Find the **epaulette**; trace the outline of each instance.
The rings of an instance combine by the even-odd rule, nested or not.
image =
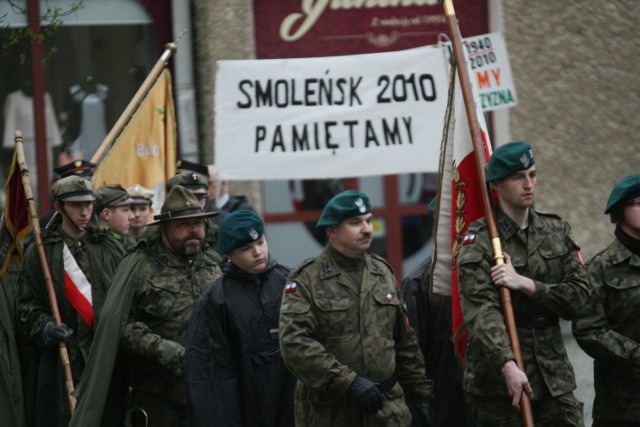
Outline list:
[[[311,264],[312,264],[315,259],[315,257],[311,257],[306,259],[300,263],[297,267],[290,272],[290,276],[295,276],[297,275],[303,270]]]
[[[369,254],[374,260],[379,261],[383,264],[387,266],[387,268],[392,272],[390,273],[395,274],[393,268],[386,259],[374,253],[370,252]],[[372,268],[374,272],[382,272],[382,271],[378,269],[380,268],[377,263],[372,263]]]
[[[551,217],[553,218],[562,220],[562,217],[561,217],[557,214],[549,212],[540,211],[536,209],[535,212],[537,214],[541,216],[547,217]]]

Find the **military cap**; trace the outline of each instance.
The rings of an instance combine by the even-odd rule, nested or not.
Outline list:
[[[221,223],[217,238],[216,247],[217,252],[221,254],[227,254],[238,248],[248,244],[257,240],[264,234],[264,225],[262,220],[256,212],[249,210],[237,210],[225,216]]]
[[[119,184],[108,184],[96,189],[95,193],[96,199],[96,212],[99,212],[108,207],[117,207],[131,204],[132,201],[126,189]]]
[[[154,216],[155,221],[147,225],[154,225],[172,220],[196,218],[203,218],[216,216],[220,212],[203,212],[197,199],[188,189],[180,185],[175,185],[169,192],[161,209],[160,214]]]
[[[195,172],[180,172],[167,180],[166,185],[167,192],[171,191],[174,186],[179,185],[184,187],[193,193],[208,193],[208,180],[206,176]]]
[[[203,175],[208,177],[208,167],[205,165],[193,162],[186,160],[178,160],[176,167],[178,171],[195,172]]]
[[[89,177],[93,175],[93,170],[97,165],[85,160],[76,160],[66,164],[56,167],[54,170],[61,178],[73,175],[84,177]]]
[[[141,205],[148,204],[152,204],[152,199],[154,195],[154,191],[146,188],[138,184],[136,184],[126,189],[128,193],[131,198],[131,204]]]
[[[327,202],[317,223],[316,228],[331,226],[340,224],[344,219],[352,217],[366,214],[371,212],[371,208],[369,198],[366,194],[355,190],[346,190],[336,195]]]
[[[604,213],[608,215],[612,209],[629,200],[640,196],[640,174],[634,174],[624,178],[615,185],[609,197]]]
[[[92,184],[87,180],[76,175],[71,175],[54,182],[52,189],[52,194],[55,200],[62,201],[92,201],[96,200],[94,193]]]
[[[526,142],[510,142],[498,147],[491,156],[487,169],[486,182],[492,182],[507,177],[515,173],[529,168],[534,165],[534,157],[532,147]]]

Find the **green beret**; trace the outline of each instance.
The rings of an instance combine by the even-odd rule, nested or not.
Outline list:
[[[92,184],[87,180],[76,175],[72,175],[54,182],[52,189],[52,193],[55,200],[62,201],[93,201],[97,198],[95,198]]]
[[[98,188],[95,192],[96,200],[96,212],[98,213],[108,207],[117,207],[131,204],[132,201],[126,189],[119,184],[108,184]]]
[[[219,214],[219,212],[203,212],[197,199],[194,194],[182,186],[176,185],[168,193],[162,206],[160,214],[154,216],[155,221],[147,225],[154,225],[172,220],[213,217]]]
[[[634,174],[626,177],[616,184],[609,197],[606,208],[604,212],[606,214],[610,213],[611,210],[618,205],[636,197],[640,197],[640,174]]]
[[[184,187],[193,193],[207,193],[209,184],[207,176],[194,172],[180,172],[167,180],[166,187],[167,192],[170,192],[173,187],[179,185]]]
[[[340,224],[344,219],[366,214],[371,212],[371,208],[369,198],[366,194],[355,190],[347,190],[338,194],[327,202],[317,223],[316,228],[331,226]]]
[[[228,254],[238,248],[258,240],[264,233],[264,225],[262,220],[256,212],[249,210],[237,210],[225,216],[220,225],[217,238],[216,247],[217,252],[221,254]]]
[[[487,169],[486,182],[492,182],[507,177],[517,172],[530,168],[535,162],[532,147],[526,142],[510,142],[500,146],[492,153]]]

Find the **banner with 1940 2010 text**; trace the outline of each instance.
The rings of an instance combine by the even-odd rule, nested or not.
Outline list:
[[[216,88],[215,153],[217,168],[222,179],[315,179],[437,171],[439,152],[447,101],[448,69],[442,48],[422,47],[397,52],[314,58],[254,60],[226,60],[217,62]]]

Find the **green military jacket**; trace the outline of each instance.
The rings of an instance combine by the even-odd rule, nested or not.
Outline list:
[[[319,256],[304,263],[290,274],[282,301],[279,335],[283,359],[290,371],[298,378],[295,397],[296,423],[301,426],[401,426],[410,424],[412,418],[404,401],[405,394],[432,396],[433,384],[426,377],[423,358],[418,346],[415,335],[408,323],[406,309],[390,266],[383,259],[366,253],[361,284],[355,284],[346,272],[341,269],[326,248]],[[385,395],[384,408],[375,415],[367,417],[366,425],[353,402],[347,402],[346,391],[358,373],[376,383],[395,376],[398,382]]]
[[[123,250],[117,241],[107,232],[99,228],[97,219],[94,215],[85,234],[76,244],[77,248],[69,248],[91,285],[93,310],[94,314],[93,329],[88,326],[65,297],[64,278],[63,245],[66,240],[68,246],[74,246],[67,235],[62,230],[62,219],[58,215],[41,234],[43,245],[51,276],[62,321],[75,332],[67,344],[67,348],[74,384],[80,381],[92,343],[95,328],[99,322],[101,310],[114,273],[123,256]],[[20,275],[19,286],[21,293],[19,300],[18,311],[23,332],[36,346],[35,365],[29,367],[25,385],[28,395],[41,394],[49,399],[34,399],[27,402],[27,415],[35,418],[34,424],[46,426],[67,425],[70,417],[62,373],[59,352],[57,346],[43,347],[42,333],[45,320],[52,317],[48,295],[39,258],[36,244],[32,244],[27,250]],[[51,383],[60,385],[55,391],[51,389]]]
[[[574,335],[579,345],[594,359],[594,378],[596,394],[593,409],[593,418],[601,420],[622,421],[640,421],[640,402],[637,398],[637,392],[640,385],[640,317],[638,313],[640,306],[640,255],[634,254],[616,238],[607,248],[593,257],[588,266],[589,279],[593,290],[594,298],[593,310],[589,314],[574,321],[573,327]]]
[[[571,236],[569,225],[557,216],[531,211],[527,231],[521,229],[498,209],[498,223],[503,251],[509,254],[516,272],[534,280],[537,291],[533,297],[511,290],[512,305],[516,317],[545,315],[548,319],[556,316],[567,319],[575,319],[588,306],[590,295],[587,276],[579,257],[578,246]],[[466,392],[473,395],[509,397],[501,369],[503,364],[514,357],[505,326],[499,290],[491,280],[490,269],[494,264],[488,229],[485,218],[470,224],[458,257],[460,301],[465,325],[469,333],[466,354],[464,386]],[[573,391],[576,386],[573,368],[568,357],[559,326],[550,326],[539,329],[518,325],[518,332],[525,371],[534,394],[533,400],[557,396]]]

